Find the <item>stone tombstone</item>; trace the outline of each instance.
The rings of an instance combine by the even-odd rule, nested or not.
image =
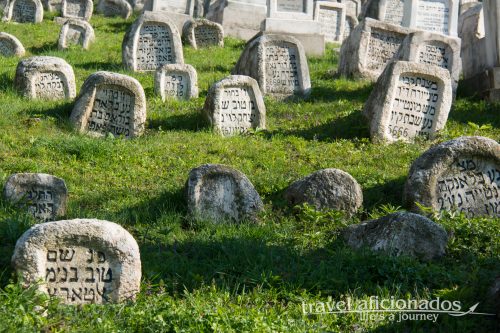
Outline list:
[[[78,131],[86,133],[92,136],[101,137],[110,134],[114,136],[123,136],[126,138],[131,138],[139,136],[143,133],[146,119],[146,100],[144,90],[137,80],[129,76],[121,74],[103,71],[99,71],[91,75],[85,80],[70,117],[70,121]]]
[[[346,20],[346,15],[345,4],[335,2],[325,1],[315,1],[314,19],[320,22],[321,26],[321,30],[325,37],[325,42],[342,42],[344,36],[344,32]]]
[[[26,210],[38,221],[46,222],[56,220],[57,218],[65,215],[66,211],[68,195],[68,191],[64,180],[48,174],[38,173],[18,173],[10,176],[7,181],[4,187],[4,198],[9,202]]]
[[[97,7],[97,11],[107,17],[111,17],[118,16],[124,19],[128,19],[131,15],[133,11],[132,6],[125,0],[100,0]]]
[[[452,101],[452,86],[449,71],[440,67],[424,64],[402,61],[390,63],[380,77],[365,104],[363,112],[370,122],[370,134],[373,141],[377,142],[412,141],[418,136],[433,138],[437,132],[443,129],[446,124]]]
[[[21,236],[17,242],[12,259],[13,264],[19,277],[25,285],[34,284],[41,280],[45,283],[37,284],[40,291],[57,298],[64,304],[72,305],[89,304],[105,304],[133,300],[140,290],[141,264],[139,248],[133,236],[118,224],[102,220],[90,219],[73,219],[42,223],[32,227]]]
[[[298,19],[312,19],[313,17],[314,6],[313,1],[309,0],[268,0],[268,17],[273,18]]]
[[[40,0],[13,0],[8,2],[6,7],[5,7],[3,20],[8,22],[11,21],[21,23],[38,23],[42,22],[44,13],[43,6]]]
[[[224,45],[224,33],[223,28],[220,24],[204,19],[197,19],[195,20],[191,20],[186,23],[183,30],[183,38],[187,44],[191,46],[195,49],[212,46],[223,47]]]
[[[208,13],[206,13],[205,17],[210,20],[220,23],[223,27],[226,35],[247,41],[261,31],[261,27],[267,16],[267,0],[217,0],[214,4],[210,6]]]
[[[196,220],[208,220],[217,223],[228,221],[239,223],[245,221],[256,222],[258,213],[263,210],[263,204],[261,198],[254,188],[253,184],[249,180],[243,173],[228,166],[215,164],[205,164],[190,171],[185,187],[185,192],[189,215]]]
[[[44,0],[43,3],[44,10],[48,11],[49,12],[60,12],[62,8],[62,0]]]
[[[93,0],[62,0],[62,16],[65,18],[74,18],[89,21],[93,13]]]
[[[457,37],[457,31],[459,4],[459,0],[406,0],[405,7],[405,11],[403,21],[403,26],[426,31]]]
[[[256,80],[248,76],[234,75],[225,78],[213,84],[209,90],[205,103],[204,109],[205,115],[210,123],[217,132],[224,136],[230,136],[245,133],[250,129],[265,129],[266,125],[266,110],[263,98]]]
[[[368,17],[389,23],[398,26],[402,26],[403,24],[405,0],[371,0],[367,2],[366,8],[364,13],[364,17]]]
[[[487,68],[486,59],[486,41],[485,26],[483,10],[483,4],[481,3],[466,11],[460,18],[459,25],[459,31],[458,35],[461,40],[461,52],[463,76],[465,80],[472,79],[475,81],[475,76],[480,73],[484,72]]]
[[[169,18],[176,26],[178,31],[181,32],[185,23],[193,18],[194,14],[194,6],[195,0],[148,0],[149,3],[146,4],[145,9],[147,11],[157,12],[161,12]]]
[[[421,155],[411,166],[404,190],[404,201],[407,207],[413,211],[420,211],[417,204],[432,208],[435,212],[444,211],[457,211],[465,213],[469,217],[477,217],[481,216],[500,217],[500,144],[494,140],[488,138],[475,136],[477,137],[462,137],[436,145]]]
[[[125,67],[130,70],[137,71],[154,71],[166,64],[184,64],[182,44],[180,35],[175,25],[164,13],[145,12],[133,23],[125,35],[122,46],[122,57]]]
[[[193,66],[186,64],[167,64],[158,69],[155,74],[154,84],[155,94],[160,95],[163,101],[169,99],[188,100],[192,98],[198,98],[198,85],[197,72]]]
[[[362,12],[362,1],[360,0],[342,0],[338,2],[345,3],[346,7],[346,15],[352,16],[353,17],[358,18]]]
[[[262,94],[269,95],[279,99],[284,99],[296,96],[306,97],[310,95],[311,86],[308,65],[304,50],[299,41],[291,36],[270,34],[260,34],[248,42],[237,63],[231,74],[238,75],[246,75],[252,77],[257,80]]]
[[[76,19],[68,19],[63,25],[59,34],[58,47],[61,50],[67,49],[72,44],[80,45],[87,50],[95,39],[94,31],[91,25],[87,21]]]
[[[47,99],[51,100],[68,99],[73,99],[76,95],[75,75],[72,68],[64,59],[55,57],[45,56],[34,56],[20,61],[17,66],[14,84],[17,88],[26,98],[33,99]]]
[[[25,55],[25,50],[21,42],[14,36],[10,34],[4,32],[0,32],[0,56],[7,57],[21,57]]]

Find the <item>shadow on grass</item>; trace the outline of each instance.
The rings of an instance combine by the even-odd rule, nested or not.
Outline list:
[[[402,207],[403,203],[402,199],[403,197],[404,185],[406,181],[406,177],[401,177],[396,179],[384,182],[384,184],[378,185],[371,187],[363,189],[363,205],[366,211],[373,211],[377,207],[389,204],[396,207],[398,206]]]
[[[178,130],[191,131],[195,132],[207,127],[208,125],[200,112],[189,112],[191,113],[179,114],[174,114],[166,116],[162,118],[153,119],[149,120],[148,124],[148,128],[152,129],[171,130]]]
[[[449,115],[449,119],[460,123],[467,124],[470,122],[480,125],[491,124],[493,127],[500,128],[500,118],[498,115],[500,111],[500,103],[488,103],[484,101],[476,101],[468,99],[466,100],[461,100],[460,103],[456,103]]]
[[[56,51],[58,50],[58,43],[56,42],[48,42],[46,43],[45,43],[40,46],[34,46],[29,48],[29,51],[33,54],[40,54],[45,52]]]
[[[218,72],[227,73],[229,76],[231,71],[234,67],[235,63],[234,64],[222,65],[218,64],[213,66],[208,64],[204,65],[200,65],[196,66],[197,71],[200,72],[210,72],[208,73]]]
[[[4,91],[5,92],[9,91],[10,92],[14,92],[16,91],[14,85],[13,78],[12,80],[11,76],[6,73],[2,73],[1,75],[0,73],[0,91]]]
[[[311,95],[309,98],[309,101],[314,102],[327,102],[341,100],[345,100],[363,103],[367,100],[373,88],[374,87],[369,84],[355,89],[335,89],[330,87],[318,86],[313,87]],[[327,79],[332,81],[332,76]]]
[[[99,61],[92,61],[94,62],[79,63],[74,65],[74,68],[75,67],[91,71],[119,71],[123,69],[122,64],[120,63],[107,62]]]

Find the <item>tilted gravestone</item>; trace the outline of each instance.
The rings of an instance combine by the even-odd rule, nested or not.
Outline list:
[[[212,85],[208,93],[205,103],[204,112],[209,122],[217,132],[225,136],[229,136],[244,133],[250,129],[265,128],[266,124],[266,111],[264,101],[257,82],[252,77],[237,75],[233,75],[225,78]]]
[[[125,0],[100,0],[97,7],[97,11],[107,17],[111,17],[118,16],[124,19],[128,19],[131,15],[133,11],[132,6]]]
[[[4,187],[4,197],[8,202],[28,211],[37,221],[52,221],[66,214],[66,210],[68,193],[64,180],[48,174],[34,173],[18,173],[10,176],[7,181]]]
[[[403,26],[409,27],[415,29],[457,37],[457,29],[459,10],[459,0],[406,0],[403,22]]]
[[[314,20],[319,21],[321,26],[321,31],[325,36],[325,42],[342,42],[344,38],[344,33],[346,21],[346,13],[345,4],[341,3],[326,1],[316,1],[315,4],[314,16]]]
[[[62,0],[62,14],[63,18],[75,18],[87,21],[89,21],[93,13],[93,4],[92,0]]]
[[[38,23],[42,22],[44,13],[43,6],[40,0],[13,0],[9,1],[4,11],[4,15],[3,20],[8,22],[12,21],[20,23]]]
[[[198,85],[197,72],[191,65],[185,64],[167,64],[156,71],[154,82],[155,94],[160,95],[163,101],[164,101],[168,98],[183,100],[188,100],[192,98],[198,98]]]
[[[76,19],[68,19],[63,25],[60,32],[58,43],[58,48],[61,50],[67,49],[71,45],[81,45],[84,49],[88,49],[91,43],[95,40],[95,36],[94,31],[91,25],[87,22],[82,20]]]
[[[157,13],[147,12],[143,14],[134,22],[125,35],[122,46],[122,57],[125,67],[130,70],[137,71],[154,71],[166,64],[184,64],[182,44],[180,35],[174,23],[163,13]]]
[[[87,133],[93,136],[104,136],[108,134],[129,138],[140,136],[143,132],[146,119],[146,100],[144,90],[140,84],[136,79],[122,74],[100,71],[89,76],[85,81],[81,89],[80,94],[75,103],[71,115],[70,120],[74,126],[78,131]]]
[[[187,44],[191,46],[195,49],[202,47],[208,47],[213,46],[224,47],[224,32],[222,27],[220,24],[204,19],[197,19],[195,20],[191,20],[186,23],[183,30],[183,38]]]
[[[85,304],[103,304],[134,300],[136,295],[140,291],[141,265],[139,248],[134,238],[123,228],[119,225],[108,221],[92,219],[76,219],[43,223],[34,226],[24,233],[16,244],[12,261],[17,273],[24,285],[31,285],[43,281],[37,285],[40,291],[57,298],[64,304],[74,305]]]
[[[263,95],[269,95],[281,99],[285,99],[295,96],[306,97],[310,94],[311,86],[307,59],[303,48],[299,41],[291,36],[268,34],[259,34],[247,43],[245,48],[232,72],[235,75],[246,75],[254,78],[258,83]]]
[[[419,205],[432,208],[434,212],[445,211],[457,211],[465,213],[469,217],[487,216],[492,217],[500,217],[500,144],[494,140],[483,137],[461,137],[450,141],[445,142],[431,148],[414,161],[410,169],[404,192],[404,201],[407,207],[414,211],[420,211]]]
[[[23,46],[19,40],[14,36],[10,34],[4,32],[0,32],[0,56],[7,57],[11,57],[13,56],[17,57],[21,57],[25,55],[25,50]]]
[[[418,136],[433,138],[435,133],[443,129],[446,124],[452,101],[452,86],[449,72],[445,69],[436,66],[402,61],[390,62],[380,77],[366,102],[363,110],[370,123],[370,134],[373,141],[380,142],[392,142],[398,140],[411,141]]]
[[[43,56],[36,56],[24,59],[19,62],[16,71],[14,83],[18,90],[26,97],[30,99],[48,99],[52,100],[65,99],[70,99],[74,98],[76,94],[75,77],[72,67],[63,59],[55,57]]]

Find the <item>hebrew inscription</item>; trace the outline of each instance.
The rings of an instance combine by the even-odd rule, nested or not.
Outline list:
[[[246,87],[227,87],[221,92],[220,105],[219,104],[220,114],[219,129],[224,136],[228,136],[247,132],[249,128],[255,128],[259,122],[256,118],[258,115],[256,107],[255,97],[252,90]]]
[[[29,214],[32,214],[35,219],[43,222],[52,221],[56,215],[55,200],[55,194],[50,188],[40,187],[31,187],[26,193],[24,202],[27,206]]]
[[[277,9],[278,11],[287,12],[305,12],[305,5],[304,0],[277,0]]]
[[[15,45],[7,40],[5,39],[0,39],[0,55],[2,56],[9,57],[15,55],[14,48],[15,50]]]
[[[366,59],[367,69],[382,72],[388,62],[392,59],[399,48],[405,36],[401,34],[374,28],[372,28]]]
[[[180,99],[189,99],[188,92],[188,88],[190,83],[189,80],[189,76],[185,73],[179,72],[177,73],[170,73],[165,75],[164,82],[164,88],[165,96]]]
[[[63,75],[61,73],[53,72],[40,72],[36,77],[34,81],[35,94],[37,98],[56,99],[63,99],[66,97],[65,90],[65,83],[63,79]]]
[[[319,6],[319,14],[318,18],[321,25],[322,32],[325,36],[325,40],[328,42],[332,42],[339,41],[341,37],[341,9],[337,9],[326,7]]]
[[[20,23],[31,22],[35,22],[36,7],[35,3],[29,0],[17,0],[14,5],[12,13],[12,20]]]
[[[268,92],[272,93],[295,92],[300,90],[298,67],[299,66],[298,49],[294,46],[284,43],[277,43],[273,45],[268,44],[265,48],[265,78],[267,90]]]
[[[165,64],[175,63],[176,61],[173,46],[172,33],[169,27],[164,25],[144,23],[141,27],[138,40],[136,56],[138,70],[155,70]]]
[[[449,4],[448,0],[419,0],[417,10],[416,28],[428,31],[433,32],[439,33],[447,35],[449,34],[448,26],[449,22]]]
[[[427,64],[434,65],[447,69],[449,69],[451,64],[449,60],[452,56],[451,52],[450,52],[444,43],[435,42],[432,44],[423,44],[419,47],[418,52],[418,62]]]
[[[197,47],[201,47],[216,46],[219,44],[219,30],[214,27],[206,25],[202,25],[194,28],[194,34],[196,42]]]
[[[384,21],[394,24],[399,26],[402,25],[404,10],[404,0],[388,0],[386,6]]]

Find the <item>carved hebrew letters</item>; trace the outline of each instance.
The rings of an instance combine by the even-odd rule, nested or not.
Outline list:
[[[180,72],[176,73],[169,73],[165,75],[164,82],[164,86],[165,96],[174,97],[181,99],[183,99],[187,97],[189,85],[190,84],[189,80],[189,76],[185,73]]]
[[[268,44],[265,48],[265,78],[267,90],[272,93],[295,92],[300,90],[298,67],[300,66],[297,48],[286,43],[279,43],[279,42],[273,45]]]
[[[277,0],[277,9],[278,11],[289,12],[305,12],[304,1],[305,0]]]
[[[419,0],[417,7],[417,21],[416,28],[428,31],[433,32],[439,33],[447,35],[449,34],[448,23],[449,25],[449,13],[450,9],[448,0]]]
[[[8,57],[12,56],[16,53],[14,52],[15,46],[9,41],[4,39],[0,39],[0,55]]]
[[[54,98],[56,99],[61,98],[65,98],[65,84],[63,80],[63,76],[59,73],[55,72],[42,72],[37,75],[34,81],[35,94],[37,98]]]
[[[25,201],[29,211],[37,220],[45,222],[50,221],[54,218],[55,213],[55,200],[54,195],[52,190],[50,189],[39,187],[33,187],[27,191],[25,197]]]
[[[451,50],[444,43],[435,41],[431,43],[427,44],[422,43],[418,50],[418,63],[424,63],[434,65],[447,69],[451,68],[450,60],[452,57]]]
[[[404,0],[388,0],[387,3],[385,12],[385,16],[382,20],[399,26],[402,25],[404,10]]]
[[[17,0],[14,5],[12,13],[12,19],[17,22],[23,23],[28,22],[35,22],[36,5],[33,1],[27,0]]]
[[[368,53],[366,57],[367,67],[370,70],[381,72],[389,61],[393,58],[404,38],[404,35],[392,32],[374,28],[372,28],[368,49]]]
[[[218,45],[219,43],[218,33],[218,29],[214,27],[206,25],[201,25],[194,28],[194,34],[196,42],[197,47],[204,47]]]
[[[256,109],[256,104],[255,97],[251,89],[244,87],[227,87],[221,92],[220,105],[220,118],[219,127],[223,135],[230,135],[244,133],[250,128],[255,128],[259,121],[255,118],[259,116]]]
[[[165,64],[176,63],[175,54],[173,48],[172,32],[168,26],[164,25],[148,23],[144,23],[140,29],[136,52],[137,70],[155,70]]]
[[[341,9],[337,8],[326,7],[319,5],[319,14],[318,18],[321,25],[322,32],[325,36],[325,40],[328,42],[332,42],[339,41],[341,37]]]

